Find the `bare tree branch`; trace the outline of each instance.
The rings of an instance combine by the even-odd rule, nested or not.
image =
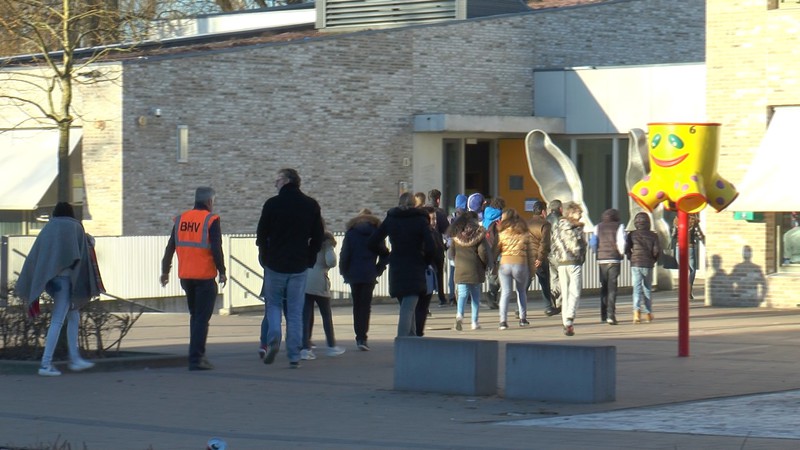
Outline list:
[[[69,173],[69,132],[74,121],[73,90],[75,83],[108,82],[103,78],[94,76],[81,81],[78,74],[117,53],[132,51],[148,32],[150,22],[158,8],[156,0],[0,0],[0,41],[10,38],[29,57],[0,60],[0,73],[4,82],[0,86],[0,96],[35,120],[48,120],[59,129],[58,167],[58,201],[68,201],[71,192]]]

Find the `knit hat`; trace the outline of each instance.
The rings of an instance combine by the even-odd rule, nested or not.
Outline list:
[[[474,193],[469,196],[467,202],[468,210],[470,211],[481,212],[484,200],[484,196],[479,193]]]
[[[484,215],[482,224],[484,228],[488,229],[491,224],[501,218],[502,212],[500,209],[494,208],[490,206],[487,206],[484,211]]]
[[[455,203],[455,208],[457,209],[466,210],[467,208],[467,196],[463,194],[459,194],[456,196]]]

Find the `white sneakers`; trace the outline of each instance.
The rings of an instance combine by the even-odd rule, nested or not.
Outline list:
[[[44,366],[39,368],[38,373],[38,375],[42,376],[51,377],[60,376],[62,373],[52,365],[48,365],[50,366]]]
[[[473,324],[472,322],[471,328],[472,330],[476,330],[481,329],[481,327],[479,323],[475,322]]]
[[[327,347],[326,351],[326,355],[330,357],[338,356],[346,352],[345,348],[337,346]],[[317,358],[313,350],[307,349],[302,349],[300,353],[300,360],[314,360]]]
[[[77,360],[69,363],[68,366],[69,370],[76,372],[84,371],[91,368],[95,366],[95,363],[82,359]],[[47,366],[43,366],[38,369],[38,375],[43,376],[50,377],[54,377],[59,376],[63,373],[57,369],[52,364]]]
[[[338,346],[334,346],[332,347],[328,347],[327,350],[327,356],[332,357],[338,356],[342,354],[346,351],[344,348]]]
[[[86,370],[91,368],[95,366],[95,363],[82,359],[77,360],[69,363],[68,368],[72,371],[78,372]]]

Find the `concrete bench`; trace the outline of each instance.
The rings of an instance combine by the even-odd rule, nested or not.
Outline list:
[[[400,337],[395,339],[394,389],[399,390],[468,395],[493,395],[497,394],[498,368],[498,341],[418,337]]]
[[[506,347],[506,367],[505,398],[558,401],[580,403],[596,403],[614,401],[616,396],[616,346],[589,346],[509,343]]]

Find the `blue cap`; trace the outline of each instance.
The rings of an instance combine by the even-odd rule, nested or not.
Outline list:
[[[467,209],[467,196],[463,194],[458,194],[456,197],[455,201],[455,205],[456,209],[460,209],[465,210]]]

